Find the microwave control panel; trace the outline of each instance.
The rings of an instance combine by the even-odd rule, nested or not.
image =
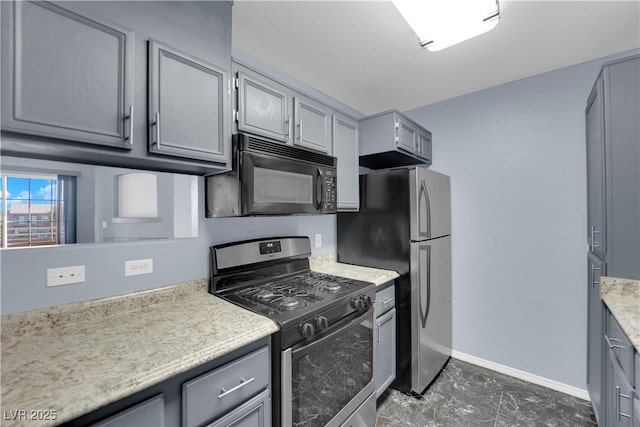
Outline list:
[[[337,206],[337,193],[336,174],[335,170],[328,169],[324,171],[322,178],[323,182],[323,199],[322,212],[336,212]]]

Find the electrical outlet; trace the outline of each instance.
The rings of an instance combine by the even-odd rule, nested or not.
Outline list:
[[[125,265],[124,276],[133,276],[138,275],[149,274],[153,272],[153,259],[142,259],[140,260],[135,260],[125,261]]]
[[[49,287],[56,286],[79,283],[83,283],[85,280],[85,265],[79,265],[77,266],[73,266],[47,269],[46,286]]]
[[[315,248],[320,248],[322,245],[322,234],[315,234]]]

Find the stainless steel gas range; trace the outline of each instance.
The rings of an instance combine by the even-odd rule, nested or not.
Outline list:
[[[376,414],[375,389],[373,382],[373,301],[375,297],[375,286],[370,283],[313,272],[309,270],[310,243],[308,237],[277,237],[214,246],[210,248],[211,270],[209,289],[211,293],[278,322],[281,330],[272,340],[272,413],[274,426],[374,426]]]

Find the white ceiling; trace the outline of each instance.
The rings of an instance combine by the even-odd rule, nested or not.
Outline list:
[[[416,37],[390,1],[251,1],[235,0],[233,8],[233,45],[365,114],[370,114],[393,108],[407,110],[541,73],[640,47],[640,1],[536,1],[500,0],[501,20],[497,27],[488,33],[439,52],[431,52],[418,46]]]

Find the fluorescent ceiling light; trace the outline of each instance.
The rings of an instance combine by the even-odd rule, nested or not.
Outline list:
[[[438,51],[489,31],[499,23],[499,11],[498,0],[391,0],[417,35],[421,46],[433,51]]]

